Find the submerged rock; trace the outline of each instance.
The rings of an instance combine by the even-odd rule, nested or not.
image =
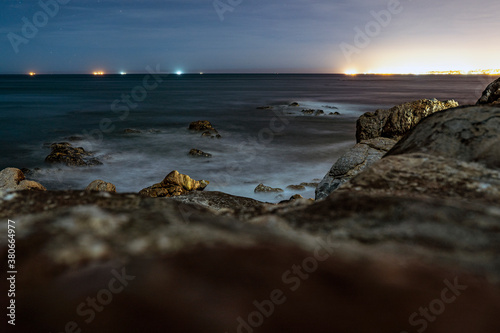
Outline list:
[[[26,180],[24,173],[20,169],[14,168],[7,168],[0,171],[0,190],[14,191],[25,190],[46,191],[45,187],[39,183],[34,181]]]
[[[284,192],[283,189],[279,188],[273,188],[269,186],[265,186],[265,185],[261,183],[254,189],[254,193],[261,193],[278,192]]]
[[[95,180],[89,184],[86,188],[85,191],[93,191],[106,192],[110,192],[115,193],[116,191],[116,186],[111,183],[106,182],[102,180]]]
[[[102,162],[93,157],[93,154],[84,150],[84,148],[80,147],[73,147],[70,143],[64,142],[59,143],[54,143],[50,145],[51,153],[45,158],[45,162],[53,164],[57,163],[61,163],[70,166],[89,166],[102,165]]]
[[[188,176],[180,173],[178,171],[174,170],[165,177],[162,182],[153,185],[140,191],[139,194],[149,197],[165,197],[176,196],[180,195],[185,194],[191,191],[203,191],[209,183],[208,181],[204,180],[197,181],[192,179]]]
[[[192,131],[203,132],[201,137],[207,137],[220,139],[222,137],[209,121],[204,120],[200,120],[200,121],[191,122],[188,129]]]
[[[383,137],[398,140],[407,132],[416,125],[424,118],[435,112],[459,106],[457,102],[452,100],[441,102],[435,99],[431,100],[422,99],[417,101],[405,103],[386,110],[379,109],[374,112],[367,112],[358,119],[356,126],[356,139],[358,143],[364,140],[380,137]]]
[[[207,131],[207,130],[211,131],[215,131],[215,129],[209,121],[205,120],[201,120],[197,121],[191,122],[188,128],[189,130],[198,131]]]
[[[487,86],[479,100],[477,102],[478,105],[483,104],[492,104],[496,105],[500,104],[500,78],[498,78]]]
[[[140,130],[127,128],[128,129],[124,129],[123,132],[123,133],[128,134],[138,134],[142,132]]]
[[[290,185],[285,188],[296,191],[302,191],[306,190],[305,186],[303,185]]]
[[[273,106],[260,106],[255,109],[264,110],[268,110],[273,109]]]
[[[209,158],[212,157],[212,154],[206,153],[198,149],[194,149],[194,148],[189,151],[188,155],[196,157],[205,157]]]

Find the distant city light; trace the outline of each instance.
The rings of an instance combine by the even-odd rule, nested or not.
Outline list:
[[[183,72],[179,70],[179,71],[176,72],[177,75],[182,75],[183,73]]]
[[[29,75],[32,76],[36,75],[36,73],[34,72],[29,72]]]
[[[97,72],[92,73],[97,76],[105,75],[103,74],[105,73],[101,71],[97,71]]]
[[[347,75],[356,75],[358,74],[356,70],[352,69],[347,69],[349,70],[346,70],[344,74]]]
[[[123,71],[121,71],[120,74],[122,75],[126,75],[127,73]]]

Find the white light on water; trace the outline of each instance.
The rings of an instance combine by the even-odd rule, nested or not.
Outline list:
[[[179,71],[176,72],[177,75],[182,75],[183,73],[183,72],[179,70]]]
[[[123,71],[121,71],[120,74],[122,75],[126,75],[127,73]]]

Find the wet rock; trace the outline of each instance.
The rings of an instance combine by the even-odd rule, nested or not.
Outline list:
[[[216,131],[215,129],[209,121],[205,120],[199,120],[201,121],[197,121],[191,122],[188,128],[189,130],[202,132],[207,131]]]
[[[312,182],[302,182],[300,185],[307,187],[314,187],[314,188],[318,186],[319,182],[314,182],[314,181]],[[322,180],[317,180],[320,181]]]
[[[46,191],[46,188],[42,185],[34,181],[26,180],[25,176],[21,170],[16,168],[7,168],[0,171],[0,190],[13,191],[27,190],[34,191]]]
[[[202,132],[201,136],[204,137],[208,137],[213,139],[215,138],[219,139],[222,138],[222,137],[209,121],[204,120],[200,120],[200,121],[191,122],[188,128],[189,130],[198,132]]]
[[[176,196],[180,195],[185,194],[191,191],[203,191],[209,183],[208,181],[204,180],[197,181],[192,179],[188,176],[180,173],[178,171],[174,170],[165,177],[162,182],[153,185],[140,191],[139,194],[149,197],[167,197]]]
[[[85,191],[91,191],[110,192],[115,193],[116,191],[116,186],[111,183],[106,182],[102,180],[95,180],[89,184],[86,188]]]
[[[375,139],[365,140],[357,144],[349,150],[337,160],[330,170],[321,181],[316,188],[315,195],[316,200],[322,199],[328,196],[340,186],[348,181],[353,177],[383,157],[396,143],[396,141],[388,138],[373,138]]]
[[[309,115],[313,115],[315,111],[314,109],[303,109],[301,112],[304,114]]]
[[[138,134],[142,132],[140,130],[127,128],[128,129],[124,129],[123,132],[123,133],[128,134]]]
[[[208,157],[206,158],[212,157],[212,154],[206,153],[198,149],[194,149],[194,148],[189,151],[188,155],[196,157]]]
[[[257,108],[257,109],[262,110],[269,110],[274,108],[271,106],[260,106],[258,107]]]
[[[296,107],[300,106],[298,102],[293,102],[289,104],[289,106]]]
[[[338,112],[330,112],[329,115],[340,115],[340,113]]]
[[[45,158],[45,162],[52,164],[60,163],[64,164],[68,166],[88,166],[103,165],[98,159],[94,158],[92,153],[86,151],[81,147],[73,147],[70,143],[66,142],[57,143],[51,144],[51,153]]]
[[[377,110],[373,113],[368,111],[358,119],[356,126],[356,139],[358,143],[364,140],[380,137],[384,137],[398,140],[407,132],[417,124],[424,118],[435,112],[459,106],[458,103],[452,100],[443,102],[436,100],[428,100],[424,99],[399,105],[387,110]]]
[[[457,159],[462,161],[479,163],[491,169],[500,169],[500,108],[491,106],[468,106],[434,114],[423,121],[404,138],[395,145],[392,150],[387,153],[388,156],[412,153],[421,153]]]
[[[487,86],[479,100],[477,102],[478,105],[485,104],[493,104],[497,105],[500,104],[500,78],[498,78]]]
[[[254,189],[254,193],[261,193],[278,192],[284,192],[283,189],[279,188],[273,188],[269,186],[265,186],[265,185],[261,183]]]
[[[315,114],[316,116],[320,115],[324,115],[326,113],[322,110],[316,110]]]
[[[75,142],[79,141],[83,141],[84,139],[84,137],[83,136],[75,135],[73,136],[71,136],[67,138],[67,140]]]
[[[306,190],[305,186],[303,185],[290,185],[285,188],[296,191],[302,191]]]

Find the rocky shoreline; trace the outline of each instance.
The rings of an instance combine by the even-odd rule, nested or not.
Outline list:
[[[113,184],[98,179],[83,191],[48,191],[40,184],[28,181],[20,170],[13,168],[0,171],[0,216],[16,221],[17,309],[16,327],[23,331],[64,331],[68,327],[95,332],[119,331],[228,332],[500,332],[500,106],[500,78],[487,87],[477,105],[459,106],[453,101],[420,100],[364,115],[358,120],[356,145],[336,162],[316,188],[316,200],[297,197],[275,205],[219,192],[203,191],[209,183],[172,171],[160,182],[135,193],[117,193]],[[92,156],[68,146],[54,146],[52,154],[60,157],[59,150],[65,150],[79,166],[92,163]],[[190,130],[214,138],[221,136],[208,121],[190,124]],[[278,192],[282,190],[261,184],[255,190]],[[0,249],[6,259],[8,250],[6,239],[1,238]],[[298,192],[310,184],[297,184],[292,188]],[[120,289],[109,281],[121,281]]]

